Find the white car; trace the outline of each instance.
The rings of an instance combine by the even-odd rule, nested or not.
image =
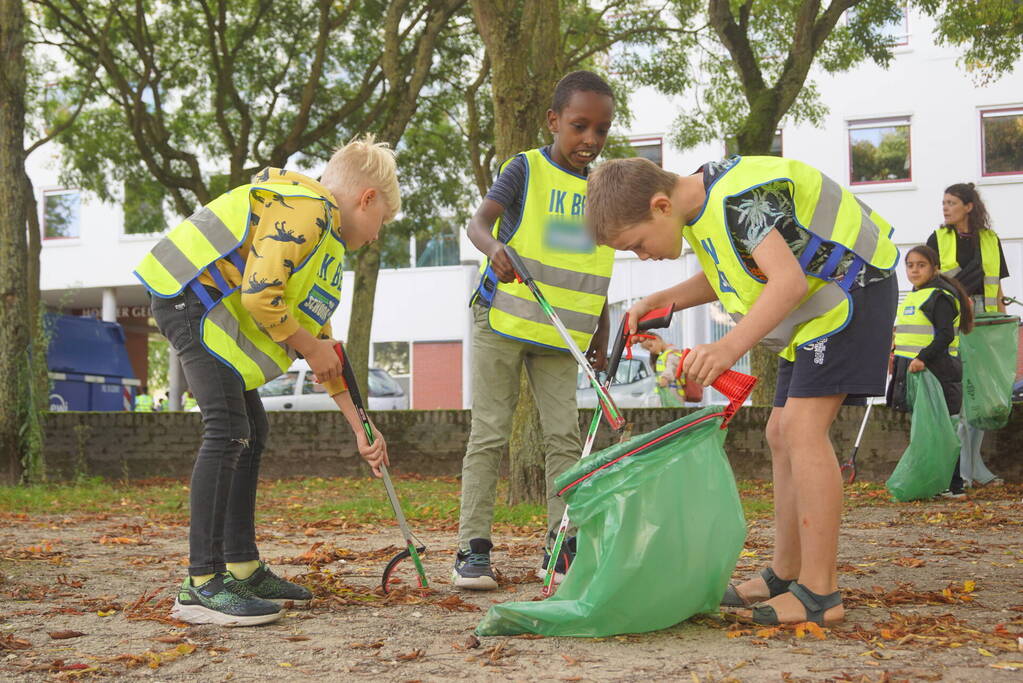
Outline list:
[[[615,379],[608,391],[618,407],[627,408],[660,407],[661,403],[657,393],[654,373],[650,363],[649,352],[634,346],[631,359],[623,357],[620,362]],[[577,404],[579,408],[593,409],[597,407],[596,393],[580,368],[577,377]]]
[[[299,359],[294,362],[287,372],[257,389],[267,411],[285,410],[308,411],[323,410],[336,410],[337,406],[326,392],[323,386],[315,382],[314,377],[306,361]],[[409,398],[399,383],[392,378],[384,369],[370,368],[368,377],[369,389],[368,410],[403,410],[409,408]]]

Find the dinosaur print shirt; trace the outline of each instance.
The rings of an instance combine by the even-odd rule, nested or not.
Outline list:
[[[321,201],[306,197],[272,197],[270,193],[255,193],[251,201],[250,231],[239,251],[245,262],[245,270],[242,274],[225,258],[215,263],[230,287],[241,287],[242,304],[274,341],[281,342],[299,330],[299,324],[289,314],[284,298],[285,286],[294,268],[315,248],[328,225],[340,226],[340,214],[332,194],[317,181],[296,172],[275,168],[265,168],[252,178],[253,183],[290,183],[311,189],[331,201],[329,209]],[[345,389],[342,379],[324,385],[331,396]],[[202,284],[215,287],[212,277],[204,271],[199,279]],[[319,334],[320,338],[331,338],[332,332],[328,321]]]

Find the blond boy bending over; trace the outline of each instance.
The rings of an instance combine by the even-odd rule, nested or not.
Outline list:
[[[369,446],[341,376],[342,366],[333,348],[329,320],[340,301],[344,254],[376,239],[383,224],[393,219],[401,207],[393,151],[368,136],[340,148],[330,159],[320,181],[279,168],[265,168],[248,183],[219,196],[172,230],[139,264],[135,273],[151,293],[153,318],[181,359],[185,376],[203,415],[203,437],[192,475],[190,497],[189,574],[180,588],[171,615],[185,622],[248,626],[274,621],[282,615],[277,603],[309,601],[309,590],[276,576],[259,558],[253,527],[260,458],[270,428],[257,388],[284,372],[299,353],[307,360],[318,381],[324,384],[351,426],[361,455],[375,471],[388,460],[385,441],[381,435]]]

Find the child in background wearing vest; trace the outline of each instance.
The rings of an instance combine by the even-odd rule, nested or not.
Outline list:
[[[662,407],[680,407],[688,400],[700,400],[689,398],[690,393],[685,376],[680,373],[681,351],[676,347],[667,343],[657,333],[643,332],[641,346],[651,354],[651,358],[656,358],[654,363],[657,391]]]
[[[500,462],[508,443],[524,365],[539,414],[544,444],[548,508],[547,546],[553,541],[565,506],[553,490],[553,480],[578,460],[581,448],[576,400],[577,365],[525,286],[516,282],[504,245],[515,247],[577,341],[596,368],[605,365],[608,329],[606,294],[614,258],[613,250],[595,248],[582,223],[587,168],[603,150],[614,114],[614,95],[605,80],[584,70],[565,76],[557,85],[546,120],[554,141],[550,146],[518,154],[508,161],[467,227],[468,237],[487,258],[480,283],[471,301],[474,318],[471,431],[463,464],[458,546],[452,580],[456,587],[488,591],[498,588],[490,560],[492,524]],[[555,581],[560,580],[574,554],[574,537],[569,537],[557,562]],[[545,551],[541,572],[551,559]]]
[[[919,245],[910,250],[904,259],[907,276],[914,289],[903,301],[896,322],[892,379],[888,389],[888,405],[904,411],[911,411],[906,395],[907,374],[928,370],[940,381],[949,413],[954,419],[958,417],[962,402],[962,366],[958,353],[958,333],[970,333],[973,327],[972,302],[964,289],[957,281],[942,274],[938,269],[939,260],[937,252],[927,246]],[[948,490],[941,496],[961,499],[965,494],[958,458]],[[932,326],[932,333],[916,332],[907,326]]]
[[[187,383],[202,413],[204,432],[190,487],[189,575],[180,588],[171,615],[180,621],[238,626],[261,624],[279,619],[283,602],[304,604],[312,597],[307,589],[276,576],[258,557],[254,520],[260,458],[268,436],[268,421],[257,389],[245,387],[261,347],[282,353],[274,341],[304,356],[318,381],[326,387],[352,428],[360,453],[378,475],[379,464],[388,462],[385,440],[380,436],[369,445],[341,376],[342,365],[334,349],[329,319],[337,298],[327,292],[333,277],[339,295],[342,259],[331,257],[328,252],[340,253],[338,244],[354,250],[376,239],[383,224],[401,209],[393,152],[367,136],[338,150],[330,159],[319,182],[298,173],[275,168],[264,169],[253,180],[254,189],[239,188],[249,198],[235,210],[247,213],[249,226],[239,248],[229,250],[174,296],[162,295],[156,283],[161,274],[199,260],[165,238],[135,272],[152,293],[153,318],[179,355]],[[255,325],[226,337],[235,350],[217,356],[207,347],[209,322],[203,322],[206,311],[223,311],[232,296],[219,303],[224,290],[240,289],[239,317],[250,316]],[[214,216],[209,204],[175,229],[192,231],[212,220],[224,223],[215,230],[247,219],[245,215]],[[285,293],[290,277],[307,263],[316,274],[307,292],[287,291],[300,297],[290,303]],[[316,334],[296,320],[304,310],[303,324],[320,328]],[[260,185],[281,188],[277,191],[259,190]],[[269,377],[281,370],[270,363]],[[293,195],[280,186],[295,187]]]
[[[633,322],[655,308],[673,304],[676,311],[717,300],[739,321],[721,340],[693,348],[682,365],[687,377],[707,386],[759,342],[780,350],[778,385],[766,435],[773,461],[776,536],[772,566],[763,569],[759,575],[726,591],[721,606],[748,608],[755,623],[835,623],[845,618],[841,594],[837,589],[837,545],[842,506],[842,480],[828,431],[843,402],[864,403],[867,396],[884,395],[898,287],[893,272],[899,258],[887,222],[839,185],[808,165],[779,157],[735,157],[703,165],[694,175],[677,176],[642,158],[606,161],[591,174],[586,218],[599,243],[634,252],[642,259],[680,258],[683,234],[699,259],[703,272],[669,289],[651,294],[628,311]]]

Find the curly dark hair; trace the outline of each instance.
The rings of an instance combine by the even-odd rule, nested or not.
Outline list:
[[[600,76],[592,72],[584,70],[579,70],[565,75],[558,83],[555,88],[552,100],[551,109],[559,115],[575,92],[593,92],[606,95],[615,100],[614,94],[608,83]]]
[[[956,183],[946,188],[944,193],[953,195],[965,204],[973,204],[973,208],[967,215],[970,234],[976,234],[985,229],[990,229],[990,222],[989,215],[981,198],[973,183]]]

